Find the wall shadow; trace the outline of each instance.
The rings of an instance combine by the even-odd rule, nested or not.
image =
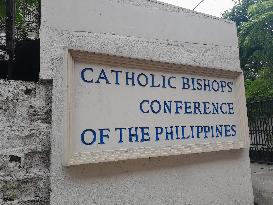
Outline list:
[[[200,166],[206,164],[211,164],[219,162],[227,161],[231,161],[238,162],[238,158],[240,158],[246,153],[243,148],[238,150],[233,150],[223,151],[204,153],[192,154],[173,156],[142,159],[125,160],[121,161],[113,162],[109,162],[93,164],[80,165],[68,167],[62,167],[63,171],[72,178],[82,179],[91,178],[105,177],[125,174],[132,173],[136,173],[153,171],[159,169],[171,169],[184,166],[187,167],[196,166]]]

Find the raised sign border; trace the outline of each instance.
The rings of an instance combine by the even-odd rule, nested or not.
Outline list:
[[[65,55],[65,62],[66,62],[64,74],[64,94],[65,92],[64,106],[65,110],[64,115],[64,120],[65,124],[64,129],[64,166],[78,165],[83,164],[105,162],[131,159],[155,157],[176,155],[207,152],[245,148],[249,144],[248,133],[248,126],[245,97],[244,80],[242,71],[227,70],[175,64],[137,59],[90,52],[74,50],[66,50]],[[236,89],[234,104],[237,106],[239,127],[241,133],[238,141],[233,141],[231,140],[223,142],[211,143],[176,145],[155,148],[153,147],[143,147],[135,149],[129,148],[131,149],[110,150],[99,152],[88,152],[72,153],[73,145],[71,142],[72,125],[73,97],[73,91],[74,83],[72,79],[74,74],[74,69],[75,61],[89,63],[114,66],[119,66],[149,70],[164,71],[187,74],[191,74],[214,77],[225,77],[234,79]]]

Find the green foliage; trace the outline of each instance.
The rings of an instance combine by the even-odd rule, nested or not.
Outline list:
[[[248,13],[249,17],[249,21],[242,23],[240,27],[239,34],[239,39],[241,62],[246,75],[246,79],[255,79],[261,68],[266,67],[273,68],[273,1],[261,1],[249,6]]]
[[[34,33],[38,33],[38,31],[40,23],[40,4],[41,0],[17,0],[15,1],[16,9],[15,7],[16,14],[15,23],[16,37],[18,40],[27,38]],[[7,0],[0,0],[0,23],[2,28],[4,23],[5,25],[5,20],[6,14],[5,9],[6,11],[5,2]],[[33,37],[35,38],[39,37],[37,35]]]
[[[263,100],[271,98],[273,98],[273,74],[272,69],[268,68],[264,68],[260,70],[259,73],[258,77],[254,80],[252,80],[246,79],[245,85],[246,87],[246,96],[248,101],[254,101]]]
[[[4,18],[6,14],[5,5],[5,0],[0,0],[0,25],[4,23],[5,19]]]
[[[222,17],[235,21],[238,29],[239,42],[241,66],[244,72],[246,83],[246,88],[247,100],[256,100],[273,97],[272,93],[273,87],[272,81],[273,65],[273,0],[243,0],[236,3],[235,5],[231,10],[224,13]]]
[[[238,27],[243,23],[249,21],[248,10],[249,6],[253,5],[258,0],[244,0],[242,1],[238,1],[236,2],[234,7],[229,11],[225,11],[222,17],[233,21],[236,22],[237,27]]]
[[[2,17],[5,16],[5,0],[0,0],[0,18],[4,18]]]

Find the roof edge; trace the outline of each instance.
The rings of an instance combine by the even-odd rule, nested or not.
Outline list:
[[[151,7],[164,10],[171,12],[179,12],[184,11],[185,13],[189,13],[193,15],[196,15],[201,16],[207,18],[211,18],[211,19],[220,21],[231,24],[235,25],[237,24],[233,21],[225,19],[207,14],[200,12],[194,11],[190,9],[185,8],[171,4],[167,3],[157,0],[111,0],[113,1],[124,2],[130,3],[137,6],[143,6],[147,7],[148,6],[147,3],[150,4],[150,8]]]

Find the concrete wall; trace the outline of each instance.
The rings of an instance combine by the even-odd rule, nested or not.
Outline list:
[[[57,205],[66,204],[208,204],[253,204],[253,200],[248,149],[225,151],[169,157],[165,157],[122,161],[71,167],[67,168],[62,165],[63,154],[64,128],[64,113],[66,109],[64,102],[64,71],[66,64],[64,54],[67,49],[74,49],[107,54],[194,66],[231,70],[240,70],[239,54],[237,45],[236,28],[235,23],[154,1],[142,0],[83,0],[79,1],[67,0],[48,0],[42,2],[41,55],[41,79],[53,79],[53,101],[51,173],[51,204]]]
[[[41,205],[49,203],[50,185],[49,175],[50,155],[51,114],[52,83],[47,81],[35,83],[8,81],[0,80],[0,204]]]
[[[134,1],[130,0],[81,0],[76,3],[72,0],[48,0],[42,2],[41,55],[41,78],[46,79],[52,79],[55,74],[55,70],[61,68],[58,64],[63,56],[63,50],[67,48],[77,49],[122,56],[136,58],[181,64],[224,69],[240,70],[239,53],[237,45],[236,27],[235,23],[214,17],[173,6],[166,5],[155,1],[143,0]]]

